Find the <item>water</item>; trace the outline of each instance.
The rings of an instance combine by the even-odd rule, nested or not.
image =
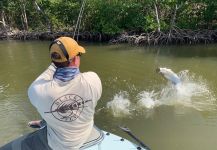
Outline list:
[[[216,68],[217,64],[217,45],[213,45],[154,47],[134,47],[127,45],[83,44],[87,50],[87,54],[83,55],[81,59],[81,71],[94,71],[101,77],[103,88],[103,93],[96,110],[95,121],[96,125],[103,129],[130,139],[127,135],[118,129],[119,124],[127,126],[142,140],[154,150],[209,150],[216,149],[217,135],[217,113],[216,106],[217,82],[216,78],[217,72]],[[30,103],[27,96],[27,90],[32,81],[49,65],[50,61],[48,55],[48,50],[49,42],[32,41],[32,42],[0,41],[0,53],[1,59],[0,64],[1,68],[0,81],[0,114],[1,118],[0,131],[0,146],[19,136],[27,133],[33,131],[26,126],[28,121],[40,118],[36,110]],[[155,72],[156,67],[165,67],[170,68],[180,76],[182,80],[182,85],[178,90]]]

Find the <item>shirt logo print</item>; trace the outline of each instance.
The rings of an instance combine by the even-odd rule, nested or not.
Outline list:
[[[77,119],[80,115],[85,107],[88,107],[84,105],[87,103],[93,100],[82,100],[84,99],[79,96],[74,94],[67,94],[69,95],[65,95],[55,100],[51,106],[50,111],[43,113],[52,113],[53,116],[60,121],[67,122],[71,122]]]

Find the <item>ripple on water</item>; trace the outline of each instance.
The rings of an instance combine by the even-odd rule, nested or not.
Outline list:
[[[0,97],[2,100],[2,97],[7,97],[7,95],[5,93],[6,91],[9,86],[9,84],[3,84],[1,85],[0,86]]]
[[[18,109],[16,104],[13,103],[13,101],[7,98],[2,100],[1,99],[0,108],[1,118],[6,118],[10,116],[10,117],[15,116],[16,116],[16,113]]]
[[[18,137],[22,132],[23,134],[25,129],[26,130],[29,128],[24,128],[26,120],[27,120],[25,115],[24,114],[23,106],[24,102],[21,96],[22,95],[11,95],[8,97],[6,97],[0,100],[0,111],[1,117],[0,130],[0,145],[2,145]],[[9,131],[11,132],[6,132]]]

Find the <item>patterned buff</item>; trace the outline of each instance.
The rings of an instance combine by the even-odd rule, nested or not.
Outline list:
[[[54,79],[56,79],[60,80],[64,82],[70,81],[70,80],[74,79],[75,76],[80,73],[79,68],[75,67],[65,67],[63,68],[57,68],[55,73],[54,75]]]

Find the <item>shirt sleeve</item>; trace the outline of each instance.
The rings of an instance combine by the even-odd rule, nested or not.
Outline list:
[[[94,104],[96,107],[97,102],[100,98],[102,93],[102,86],[101,81],[99,77],[96,73],[92,72],[88,72],[87,74],[88,78],[87,80],[91,88],[91,91],[93,99]]]
[[[56,67],[52,62],[51,65],[38,77],[35,81],[42,79],[47,80],[52,80],[53,78],[53,76],[56,70]]]
[[[53,76],[55,72],[56,68],[54,64],[52,63],[37,79],[32,83],[28,89],[28,96],[33,106],[37,108],[38,104],[38,99],[40,98],[39,96],[40,94],[38,93],[43,93],[39,90],[41,90],[40,87],[41,84],[47,81],[49,81],[53,79]]]

